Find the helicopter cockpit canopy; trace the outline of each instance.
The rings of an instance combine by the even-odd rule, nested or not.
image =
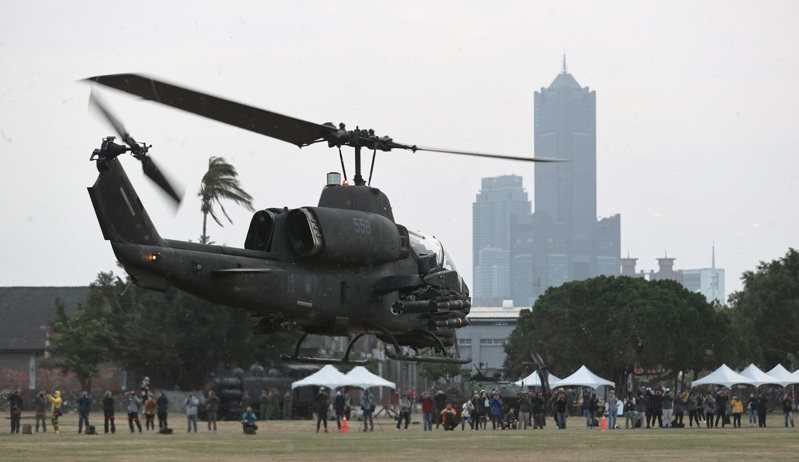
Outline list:
[[[438,269],[450,270],[457,272],[457,269],[453,260],[449,253],[446,251],[441,243],[436,237],[417,231],[408,230],[411,247],[418,257],[425,257],[429,255],[435,255],[436,267]]]

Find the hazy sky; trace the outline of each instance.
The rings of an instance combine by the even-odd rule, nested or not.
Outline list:
[[[597,91],[598,214],[622,214],[622,252],[639,258],[639,268],[651,269],[665,252],[676,258],[676,268],[708,267],[714,240],[718,266],[727,269],[727,292],[740,288],[740,274],[799,245],[799,216],[796,212],[799,129],[799,1],[507,2],[354,1],[314,2],[14,1],[0,1],[0,209],[2,213],[0,285],[86,285],[102,270],[116,269],[112,250],[102,237],[86,189],[97,175],[88,155],[111,130],[87,108],[89,87],[77,80],[99,74],[138,72],[314,122],[347,122],[406,143],[523,155],[533,154],[533,92],[554,80],[566,52],[569,70],[581,84]],[[108,90],[102,94],[137,139],[153,144],[152,156],[187,188],[187,195],[176,215],[140,172],[139,164],[127,156],[124,163],[162,237],[197,240],[202,231],[197,189],[210,155],[221,155],[238,167],[243,186],[252,194],[258,207],[315,205],[327,171],[340,170],[337,152],[318,146],[304,149]],[[521,174],[532,199],[532,166],[521,163],[399,151],[378,155],[373,183],[389,194],[398,223],[437,235],[452,254],[467,281],[471,281],[471,207],[483,176]],[[249,212],[230,206],[235,225],[209,228],[215,242],[242,247],[250,217]]]

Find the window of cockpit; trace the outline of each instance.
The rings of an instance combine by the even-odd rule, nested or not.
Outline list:
[[[436,262],[439,267],[444,264],[444,253],[442,245],[435,237],[415,231],[408,230],[411,247],[418,257],[432,254],[436,254]]]

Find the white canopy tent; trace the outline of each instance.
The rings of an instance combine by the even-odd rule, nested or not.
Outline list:
[[[358,387],[364,389],[374,387],[387,387],[392,389],[396,389],[395,383],[389,381],[371,372],[363,366],[357,366],[348,372],[345,376],[349,382],[346,386]]]
[[[349,385],[350,381],[347,376],[339,371],[333,366],[329,364],[322,367],[320,370],[313,374],[298,381],[292,383],[292,389],[303,386],[324,386],[333,389]]]
[[[541,382],[537,371],[535,371],[523,379],[513,383],[516,385],[522,387],[541,387]],[[554,375],[550,373],[548,379],[551,388],[554,383],[560,381],[561,379]]]
[[[615,387],[614,382],[602,378],[593,373],[584,364],[575,372],[569,376],[561,380],[550,383],[551,388],[575,386],[585,386],[597,389],[601,386],[606,386]]]
[[[780,384],[780,381],[774,377],[766,373],[761,370],[753,364],[751,364],[739,373],[752,381],[748,382],[748,383],[756,387],[767,384]]]
[[[729,368],[726,364],[722,364],[719,368],[701,379],[695,380],[691,383],[691,388],[704,385],[722,385],[726,387],[730,387],[736,384],[751,384],[752,380],[748,377],[742,375]]]
[[[791,384],[795,384],[799,383],[799,371],[791,373],[780,364],[778,364],[767,373],[779,381],[775,382],[776,383],[782,386],[786,386]]]

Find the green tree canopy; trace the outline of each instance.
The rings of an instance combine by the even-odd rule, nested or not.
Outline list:
[[[596,373],[620,384],[624,382],[625,374],[637,366],[650,370],[669,372],[715,367],[722,361],[734,360],[739,351],[732,347],[730,322],[727,314],[709,304],[702,295],[688,290],[675,281],[647,281],[641,278],[601,277],[572,282],[547,290],[536,302],[532,310],[523,313],[505,348],[509,355],[505,364],[512,364],[532,349],[541,354],[550,369],[561,374],[570,373],[584,364]],[[525,372],[518,364],[512,376],[519,376]]]
[[[64,305],[56,299],[55,317],[51,323],[51,348],[56,354],[52,366],[59,368],[64,374],[71,372],[75,374],[81,386],[85,390],[90,391],[92,379],[97,373],[99,364],[111,359],[117,342],[109,323],[108,317],[88,306],[80,305],[75,313],[70,318],[65,315]]]
[[[777,363],[786,363],[789,357],[799,355],[799,252],[792,248],[782,258],[767,262],[761,262],[755,271],[747,271],[742,275],[743,289],[733,293],[730,297],[733,321],[748,342],[748,346],[756,355],[753,361],[772,366]]]
[[[293,332],[280,332],[267,335],[255,334],[251,317],[244,310],[216,305],[180,291],[156,292],[132,286],[126,289],[127,283],[111,273],[101,273],[90,287],[87,304],[69,319],[62,313],[57,315],[54,327],[58,339],[54,346],[55,354],[76,359],[68,364],[68,370],[79,374],[84,367],[89,378],[96,373],[96,368],[89,368],[101,361],[112,360],[140,375],[149,375],[154,386],[171,388],[176,385],[188,390],[202,385],[221,361],[246,366],[258,361],[264,364],[278,364],[278,353],[288,351],[298,336]]]

